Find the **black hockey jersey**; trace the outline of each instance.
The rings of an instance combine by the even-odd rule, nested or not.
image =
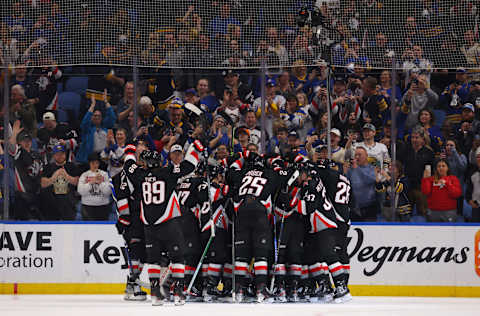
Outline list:
[[[58,123],[54,130],[52,132],[44,127],[39,129],[38,131],[39,147],[39,151],[42,156],[45,164],[51,163],[53,152],[52,154],[53,147],[59,144],[61,139],[65,141],[65,147],[67,150],[67,161],[72,162],[74,159],[75,150],[77,149],[78,145],[78,133],[67,124],[63,123]]]
[[[141,192],[140,217],[142,221],[145,225],[155,225],[163,223],[173,218],[181,216],[181,212],[179,200],[176,190],[178,180],[194,171],[200,159],[200,152],[197,151],[193,143],[187,152],[185,159],[177,166],[172,165],[153,169],[143,169],[135,163],[135,154],[127,154],[125,160],[124,169],[133,186],[134,191]]]
[[[320,166],[316,169],[325,187],[327,196],[333,207],[337,220],[349,224],[350,222],[350,207],[353,206],[353,194],[351,194],[351,186],[348,178],[336,170]]]
[[[332,204],[328,201],[326,191],[321,179],[319,177],[315,177],[310,180],[302,187],[298,196],[299,201],[292,202],[292,204],[296,205],[296,210],[301,214],[307,216],[310,228],[309,232],[314,233],[331,228],[338,228],[336,221],[336,216]]]

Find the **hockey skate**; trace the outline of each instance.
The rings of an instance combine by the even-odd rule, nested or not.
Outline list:
[[[352,300],[352,297],[347,286],[343,280],[342,281],[338,281],[335,288],[334,297],[334,302],[337,303],[343,303]]]
[[[177,306],[185,305],[186,299],[185,295],[183,291],[184,290],[184,286],[183,282],[180,281],[176,282],[174,290],[174,305]]]
[[[124,300],[131,301],[145,301],[147,298],[147,293],[141,290],[141,288],[137,283],[136,285],[135,279],[131,277],[127,277],[127,282],[125,292]]]
[[[165,303],[166,299],[163,288],[160,286],[158,280],[153,280],[155,281],[151,281],[151,296],[152,306],[161,306]]]
[[[299,289],[298,281],[297,280],[293,280],[291,285],[289,286],[288,291],[288,301],[291,302],[300,302]]]
[[[284,286],[284,282],[278,282],[275,287],[273,291],[275,302],[282,303],[286,303],[287,301],[287,293]]]
[[[324,279],[319,282],[319,286],[314,296],[311,297],[310,301],[313,302],[320,303],[324,304],[332,302],[334,294],[334,292],[329,279]]]
[[[185,291],[186,298],[186,302],[203,302],[202,291],[197,288],[196,285],[193,285],[189,293],[186,292],[186,288],[184,291]]]
[[[268,292],[266,285],[263,283],[258,286],[256,294],[256,302],[259,303],[273,303],[274,299]]]
[[[217,284],[214,283],[213,280],[209,280],[203,290],[203,301],[206,302],[212,302],[216,300],[221,294],[217,287]]]
[[[231,303],[233,302],[232,295],[232,283],[231,279],[224,279],[223,282],[223,288],[219,296],[218,297],[218,301],[224,303]]]
[[[236,285],[235,294],[235,303],[245,303],[246,301],[246,288],[242,285],[238,284]]]

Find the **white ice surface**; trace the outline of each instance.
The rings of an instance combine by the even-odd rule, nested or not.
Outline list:
[[[243,316],[264,315],[280,316],[285,315],[305,316],[352,315],[417,315],[440,316],[447,315],[480,316],[480,299],[458,298],[379,297],[354,297],[353,301],[343,304],[330,304],[326,305],[316,304],[216,304],[188,303],[184,306],[151,306],[149,301],[145,302],[127,302],[122,300],[122,296],[116,295],[21,295],[17,296],[5,295],[0,295],[0,316],[11,316],[92,316],[96,315],[107,316],[147,316],[151,315],[162,316],[178,315],[195,316],[212,316],[216,315],[229,316],[239,315]]]

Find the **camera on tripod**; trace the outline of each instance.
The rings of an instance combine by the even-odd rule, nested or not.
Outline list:
[[[325,19],[320,10],[316,5],[313,9],[314,10],[309,10],[307,6],[303,6],[299,11],[296,18],[296,22],[299,27],[303,27],[306,25],[310,27],[316,27],[321,26],[325,24]]]

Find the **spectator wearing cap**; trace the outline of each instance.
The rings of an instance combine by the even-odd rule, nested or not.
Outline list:
[[[250,142],[249,143],[250,137],[250,133],[248,129],[243,127],[242,127],[237,130],[236,140],[235,138],[234,141],[234,153],[245,152],[243,151],[247,150],[247,146]]]
[[[457,68],[456,73],[456,77],[455,81],[447,86],[444,90],[440,96],[439,102],[439,106],[446,112],[446,119],[453,123],[459,123],[461,119],[462,106],[467,102],[470,91],[470,86],[465,68]]]
[[[351,221],[376,221],[379,212],[375,189],[376,185],[376,178],[374,168],[368,161],[368,157],[367,150],[363,147],[356,147],[354,158],[350,161],[352,162],[345,165],[344,168],[352,186],[352,190],[356,204],[351,213]]]
[[[232,132],[232,126],[227,124],[226,119],[221,115],[216,115],[214,119],[213,123],[210,129],[210,137],[209,146],[210,150],[214,150],[218,145],[222,144],[228,147],[231,145],[231,139],[230,139]]]
[[[286,122],[286,126],[290,129],[294,129],[298,131],[302,131],[304,127],[305,123],[307,119],[307,114],[303,110],[298,107],[298,101],[297,97],[293,94],[289,94],[285,97],[286,101],[286,104],[284,108],[280,110],[280,118]],[[304,132],[300,134],[305,134]]]
[[[169,164],[173,165],[174,166],[179,166],[182,161],[183,161],[184,155],[182,146],[179,144],[173,144],[175,145],[171,146],[169,153]]]
[[[306,157],[308,156],[308,153],[305,147],[302,143],[302,141],[297,131],[293,130],[289,132],[288,137],[288,144],[290,148],[290,151],[293,152],[300,154]]]
[[[410,87],[403,97],[402,104],[402,111],[407,114],[405,123],[404,127],[406,130],[411,129],[418,123],[418,115],[421,110],[425,108],[435,108],[437,104],[438,100],[438,95],[430,88],[430,84],[428,79],[426,75],[419,75],[416,79],[412,80]]]
[[[40,220],[42,217],[38,207],[39,203],[39,198],[40,176],[44,166],[40,154],[32,149],[32,137],[27,131],[20,127],[20,122],[18,119],[13,125],[12,132],[7,145],[8,151],[14,160],[15,192],[15,199],[13,205],[13,211],[12,218],[16,220],[30,220],[35,219]]]
[[[80,173],[78,168],[73,164],[67,161],[66,156],[65,147],[61,145],[56,145],[53,149],[53,162],[47,165],[44,169],[41,179],[41,185],[42,191],[41,195],[43,212],[44,218],[48,220],[74,220],[76,212],[75,207],[76,202],[75,193]]]
[[[371,164],[376,165],[383,170],[385,164],[389,164],[390,160],[388,149],[384,144],[375,141],[376,129],[374,125],[370,123],[366,123],[363,127],[362,131],[363,141],[358,143],[352,144],[352,142],[346,144],[346,152],[345,159],[347,160],[351,159],[352,155],[352,150],[354,153],[357,147],[362,147],[366,150],[368,155],[368,159]]]
[[[468,203],[472,208],[472,215],[470,220],[473,222],[480,222],[480,150],[478,147],[474,154],[475,158],[475,168],[471,175],[467,179],[465,198]]]
[[[88,221],[92,220],[95,221],[101,221],[108,220],[109,215],[112,210],[110,202],[110,197],[112,193],[107,172],[99,169],[100,165],[100,157],[97,153],[93,153],[88,156],[89,170],[81,174],[78,183],[78,192],[81,197],[81,208],[82,219]]]
[[[116,120],[116,114],[106,98],[106,92],[104,95],[104,99],[106,107],[106,115],[104,119],[101,110],[95,109],[96,101],[94,96],[91,97],[91,104],[81,123],[81,135],[82,141],[76,157],[79,163],[88,163],[88,156],[93,152],[100,153],[106,146],[107,130],[112,128]]]
[[[342,135],[339,129],[336,128],[332,128],[330,133],[331,137],[331,160],[335,162],[340,164],[344,164],[345,160],[345,154],[346,152],[344,148],[340,146],[340,142],[342,138]]]
[[[74,154],[78,146],[78,133],[66,123],[58,123],[53,112],[47,112],[43,114],[43,127],[39,129],[37,134],[39,142],[38,141],[39,151],[43,158],[46,165],[52,161],[52,151],[53,147],[59,144],[66,147],[67,153],[67,160],[70,162],[74,162],[75,158]]]
[[[217,91],[217,95],[219,95],[227,89],[231,90],[232,94],[234,98],[238,98],[242,103],[252,104],[254,100],[254,96],[251,88],[248,84],[241,80],[240,75],[237,71],[230,69],[222,71],[223,79],[223,85],[219,85],[222,90]]]
[[[184,102],[186,103],[190,103],[198,106],[199,104],[200,99],[197,92],[194,88],[190,88],[186,90],[185,89],[184,98]]]
[[[420,215],[425,215],[427,206],[425,197],[420,190],[420,185],[426,165],[428,165],[432,168],[434,157],[434,153],[430,148],[426,146],[426,135],[422,127],[416,126],[412,131],[409,144],[408,144],[404,155],[399,157],[404,166],[406,175],[410,182],[408,195],[412,206],[416,206],[417,214]]]
[[[127,144],[127,133],[125,129],[119,127],[116,131],[114,136],[113,130],[108,129],[107,134],[107,145],[104,149],[100,154],[101,159],[107,162],[107,171],[110,177],[112,178],[121,171],[123,167],[124,149]]]
[[[284,97],[280,95],[276,94],[277,88],[277,84],[276,79],[271,78],[266,81],[266,93],[265,98],[266,102],[265,106],[266,124],[265,129],[271,136],[272,132],[272,122],[275,118],[279,118],[280,114],[280,110],[285,107],[286,101]],[[262,111],[261,97],[255,98],[252,108],[257,116],[257,118],[261,117]]]

